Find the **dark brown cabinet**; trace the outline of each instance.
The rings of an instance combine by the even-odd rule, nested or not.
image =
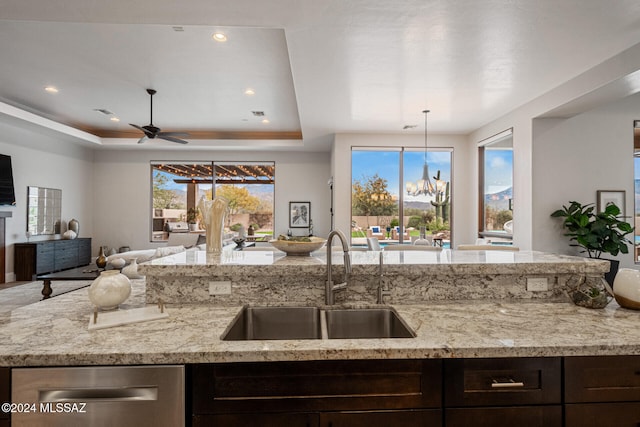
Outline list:
[[[2,403],[11,402],[11,372],[10,368],[0,368],[0,404]],[[0,411],[0,427],[10,426],[10,412]]]
[[[590,426],[640,426],[640,356],[601,356],[599,357],[565,357],[564,377],[565,381],[565,422],[568,427],[589,425]]]
[[[192,385],[192,418],[194,426],[214,425],[237,426],[255,425],[318,426],[365,426],[369,427],[397,425],[442,426],[441,404],[442,364],[441,360],[390,360],[360,361],[320,361],[195,365],[191,367]]]
[[[442,425],[442,414],[440,410],[392,410],[386,411],[334,412],[336,413],[329,412],[320,414],[320,427],[388,427],[403,426],[438,427]]]
[[[18,243],[14,245],[14,269],[17,281],[35,280],[36,276],[39,275],[77,267],[87,265],[91,262],[91,238],[79,238],[71,240],[52,240],[29,243]]]
[[[444,425],[448,427],[509,425],[530,426],[562,426],[561,358],[506,358],[504,359],[453,359],[444,361]]]

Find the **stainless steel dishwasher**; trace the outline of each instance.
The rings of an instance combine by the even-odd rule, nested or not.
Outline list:
[[[62,426],[137,426],[167,426],[174,427],[185,426],[185,379],[184,366],[178,365],[164,366],[81,367],[49,368],[17,368],[12,370],[12,404],[11,425],[15,427],[24,426],[34,427],[41,426],[51,427]]]

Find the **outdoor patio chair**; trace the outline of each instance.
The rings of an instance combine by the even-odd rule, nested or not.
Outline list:
[[[400,240],[399,239],[400,232],[399,231],[400,227],[396,226],[392,228],[392,239],[396,240]],[[402,232],[402,236],[403,240],[410,240],[410,237],[408,232],[405,227],[403,234]]]
[[[379,226],[370,226],[367,231],[367,238],[376,237],[383,237],[384,235],[383,228]]]

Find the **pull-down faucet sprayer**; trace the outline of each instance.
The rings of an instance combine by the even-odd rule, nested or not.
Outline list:
[[[326,259],[327,257],[327,278],[325,290],[325,303],[328,305],[334,305],[334,292],[346,288],[350,280],[351,268],[351,262],[346,236],[339,230],[333,230],[329,235],[326,242],[327,252]],[[344,262],[344,282],[334,285],[332,277],[332,249],[331,244],[334,236],[338,236],[342,243]]]

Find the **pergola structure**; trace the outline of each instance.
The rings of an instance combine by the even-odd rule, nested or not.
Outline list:
[[[153,169],[165,172],[181,177],[173,179],[175,183],[189,184],[191,183],[196,184],[213,183],[213,172],[215,168],[215,184],[273,184],[275,168],[274,164],[230,163],[186,163],[153,164]]]

